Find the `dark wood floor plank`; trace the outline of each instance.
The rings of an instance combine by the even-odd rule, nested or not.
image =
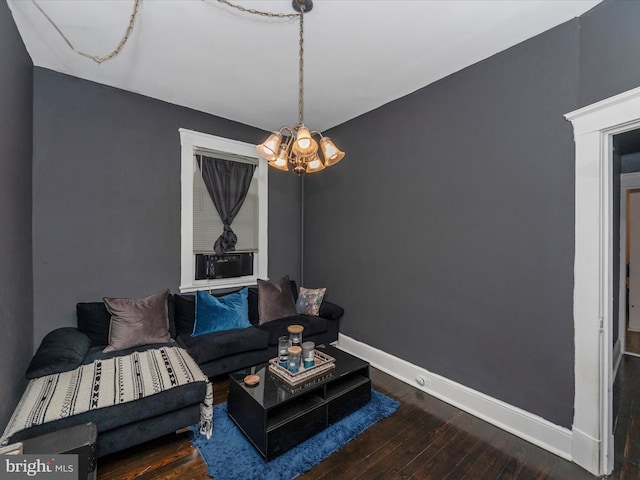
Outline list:
[[[355,478],[368,469],[376,469],[378,464],[384,459],[390,456],[394,456],[399,445],[415,432],[419,432],[428,425],[428,421],[436,421],[419,414],[420,410],[410,405],[402,405],[396,414],[379,422],[375,428],[370,428],[335,455],[323,462],[304,478],[330,479],[336,475],[340,475],[346,478]]]
[[[461,476],[459,480],[476,480],[493,465],[499,452],[501,451],[502,446],[506,445],[507,437],[498,435],[498,437],[492,445],[485,444],[482,452],[473,459],[473,463],[470,469]]]
[[[640,476],[639,459],[640,461],[640,435],[638,421],[638,417],[633,417],[628,423],[628,428],[624,437],[625,440],[623,450],[624,454],[621,472],[621,478],[626,480],[627,478],[637,480]]]
[[[431,433],[425,443],[418,447],[422,447],[417,453],[414,458],[410,459],[399,471],[389,478],[389,480],[395,480],[408,479],[417,472],[435,463],[437,457],[445,462],[456,449],[456,443],[465,437],[465,429],[472,425],[474,421],[480,421],[462,411],[459,415],[444,423],[442,427]]]
[[[632,356],[624,356],[619,368],[618,377],[614,386],[614,446],[615,450],[614,465],[614,471],[611,478],[615,480],[626,480],[630,479],[637,480],[640,476],[640,454],[638,445],[640,441],[640,358]]]
[[[504,436],[502,431],[493,426],[483,422],[479,426],[478,430],[474,431],[473,437],[476,442],[462,454],[455,465],[450,465],[450,471],[441,480],[449,480],[467,478],[474,478],[477,476],[475,472],[479,465],[479,461],[487,450],[494,450],[490,445],[490,442]],[[484,436],[480,431],[484,429],[488,430]],[[471,477],[467,476],[471,473]]]
[[[390,479],[415,458],[431,440],[445,432],[450,428],[453,417],[449,420],[444,420],[431,416],[414,416],[412,425],[394,437],[392,442],[388,443],[383,455],[378,456],[376,461],[359,470],[353,479],[379,480]]]
[[[479,419],[466,414],[467,419],[460,417],[468,422],[454,427],[457,431],[455,436],[435,455],[427,459],[423,454],[422,459],[418,458],[416,463],[417,469],[409,478],[413,480],[442,480],[448,477],[454,479],[461,478],[466,474],[465,470],[471,467],[474,463],[474,457],[478,455],[486,444],[480,437],[486,435],[490,429],[495,431],[496,428]],[[486,432],[480,433],[483,428]]]
[[[302,477],[309,480],[330,479],[339,474],[345,477],[351,475],[353,479],[367,470],[374,469],[381,463],[389,465],[383,461],[393,455],[401,442],[414,433],[420,433],[426,428],[430,428],[433,423],[441,421],[422,415],[420,410],[410,405],[402,405],[397,413],[379,422],[375,428],[370,428],[340,451],[340,460],[338,461],[332,456]]]
[[[179,460],[170,464],[164,464],[156,468],[152,468],[148,470],[141,475],[136,477],[136,480],[152,480],[160,478],[164,480],[175,480],[198,479],[208,478],[206,465],[201,460],[198,451],[194,449],[191,455],[180,458]]]
[[[478,479],[483,480],[493,480],[502,478],[503,473],[511,461],[512,462],[517,462],[516,458],[508,454],[503,451],[497,451],[493,461],[489,464],[487,469],[479,474]]]
[[[393,416],[382,421],[384,428],[374,429],[369,429],[345,446],[340,452],[341,463],[337,463],[335,454],[331,456],[309,472],[306,473],[300,477],[305,480],[318,480],[332,477],[337,469],[343,470],[348,469],[354,469],[358,470],[362,464],[368,462],[372,458],[377,458],[379,453],[391,439],[387,436],[390,429],[402,431],[412,423],[405,417]]]
[[[450,446],[456,448],[443,448],[426,462],[419,466],[411,476],[407,477],[410,480],[441,480],[448,477],[452,478],[459,478],[455,476],[452,477],[452,466],[455,468],[459,462],[457,462],[459,458],[468,458],[468,455],[476,448],[478,441],[466,433],[458,432],[452,439]],[[459,472],[459,476],[463,476],[464,472]]]
[[[199,456],[197,450],[191,445],[188,432],[177,435],[171,435],[143,444],[139,449],[129,449],[114,454],[99,461],[100,467],[98,471],[102,480],[121,480],[127,478],[137,478],[149,471],[154,471],[167,465],[178,463],[186,457],[196,460]]]

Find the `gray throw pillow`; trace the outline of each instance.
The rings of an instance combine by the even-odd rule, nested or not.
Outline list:
[[[110,352],[147,344],[170,342],[167,300],[170,291],[167,289],[140,299],[120,298],[113,298],[107,297],[103,298],[104,303],[111,316],[111,320],[109,332],[109,344],[102,352]]]
[[[257,279],[258,289],[258,300],[259,322],[260,325],[276,319],[297,315],[291,286],[288,275],[273,284],[265,280]]]

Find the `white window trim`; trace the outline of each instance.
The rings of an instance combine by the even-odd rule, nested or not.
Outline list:
[[[181,150],[181,271],[180,292],[190,292],[198,290],[210,290],[257,284],[257,278],[267,278],[268,256],[268,169],[266,161],[258,157],[255,146],[247,143],[180,128]],[[258,160],[256,172],[258,181],[259,219],[258,251],[254,256],[254,274],[250,276],[222,279],[195,280],[195,261],[193,251],[193,198],[194,152],[199,149],[228,153]]]

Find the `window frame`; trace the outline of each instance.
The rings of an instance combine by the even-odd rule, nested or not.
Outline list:
[[[268,169],[267,162],[258,156],[254,145],[239,141],[180,128],[181,153],[181,273],[179,289],[181,293],[202,290],[211,290],[252,285],[256,284],[258,278],[267,278],[268,256]],[[258,252],[254,253],[253,275],[233,278],[195,280],[195,257],[193,251],[193,176],[195,172],[194,154],[199,150],[204,150],[254,159],[257,166],[255,174],[258,181]]]

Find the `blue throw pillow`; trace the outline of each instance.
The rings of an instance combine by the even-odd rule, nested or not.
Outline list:
[[[245,328],[251,326],[248,317],[248,289],[244,288],[237,292],[220,297],[216,297],[203,291],[198,291],[196,295],[196,309],[195,322],[192,336],[202,335],[202,334],[241,328]]]

